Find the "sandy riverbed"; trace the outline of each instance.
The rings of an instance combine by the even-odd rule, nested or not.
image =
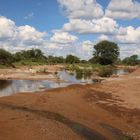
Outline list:
[[[124,137],[123,133],[133,136],[133,139],[140,139],[140,68],[134,72],[128,75],[122,76],[115,78],[110,78],[102,83],[101,84],[83,85],[74,85],[64,88],[54,89],[46,91],[33,94],[17,94],[12,96],[0,98],[0,140],[82,140],[86,139],[91,140],[123,140],[125,136]]]
[[[45,65],[41,66],[26,66],[22,67],[24,66],[18,68],[14,68],[8,69],[10,68],[4,69],[0,69],[0,79],[6,80],[7,79],[19,79],[30,80],[28,79],[37,80],[57,80],[56,75],[55,77],[55,72],[56,72],[64,67],[63,65]],[[46,74],[45,72],[40,72],[44,70],[45,70],[46,70]]]

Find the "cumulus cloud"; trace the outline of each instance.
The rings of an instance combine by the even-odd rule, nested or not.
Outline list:
[[[18,34],[17,38],[23,42],[23,43],[27,44],[30,43],[28,44],[38,45],[43,42],[43,37],[47,34],[44,32],[40,32],[35,29],[35,28],[28,25],[24,25],[26,26],[22,26],[18,27]]]
[[[82,50],[88,52],[88,53],[92,53],[93,49],[94,43],[89,40],[85,41],[83,41],[82,46]]]
[[[110,18],[104,17],[100,19],[87,20],[75,19],[70,19],[69,23],[64,24],[63,29],[65,31],[72,31],[82,34],[92,34],[90,33],[95,34],[101,33],[108,34],[114,34],[116,32],[118,25],[116,21]]]
[[[16,32],[16,28],[15,23],[11,20],[4,17],[0,17],[0,40],[11,38],[14,36],[15,36]]]
[[[109,40],[109,37],[108,36],[103,34],[103,36],[102,34],[99,38],[99,40]]]
[[[139,55],[140,53],[140,45],[138,44],[128,44],[130,45],[126,44],[120,44],[120,54],[121,58],[129,57],[130,56],[135,54]]]
[[[35,28],[28,25],[23,26],[19,26],[19,27],[15,25],[14,21],[11,20],[6,18],[7,17],[0,17],[0,47],[4,47],[6,50],[6,48],[11,50],[12,49],[14,50],[24,48],[28,48],[41,46],[44,42],[44,38],[46,34],[45,32],[40,32],[35,29]]]
[[[132,19],[136,18],[140,19],[140,3],[135,0],[111,0],[107,8],[106,12],[106,16],[117,19]]]
[[[93,43],[90,41],[84,41],[82,42],[76,42],[72,44],[61,44],[49,42],[45,45],[47,46],[43,48],[44,52],[48,52],[46,53],[52,55],[57,56],[62,56],[66,57],[69,54],[75,55],[81,58],[81,59],[85,59],[87,60],[92,57],[93,49]]]
[[[0,47],[12,52],[16,52],[21,50],[25,50],[33,48],[37,48],[41,49],[44,53],[49,54],[47,55],[65,56],[69,54],[74,54],[78,56],[86,59],[90,57],[90,52],[92,44],[92,42],[88,41],[83,42],[79,42],[77,41],[78,39],[77,37],[66,32],[60,31],[55,31],[53,36],[49,39],[50,38],[46,38],[46,32],[41,32],[37,30],[33,27],[28,25],[23,26],[19,26],[19,27],[15,25],[14,21],[11,20],[6,18],[7,17],[0,17]]]
[[[104,13],[102,6],[95,2],[95,0],[58,0],[62,9],[65,14],[69,19],[69,22],[65,23],[62,28],[63,32],[73,32],[81,34],[92,34],[96,36],[97,34],[100,35],[98,39],[99,40],[110,40],[119,43],[121,53],[122,57],[125,56],[136,53],[137,52],[132,49],[135,48],[139,53],[140,47],[138,44],[140,43],[139,39],[140,37],[140,27],[135,28],[131,26],[127,27],[121,27],[117,22],[115,19],[131,19],[140,18],[140,3],[135,0],[112,0],[110,1],[108,6]],[[89,41],[83,41],[85,42],[81,42],[75,43],[75,48],[71,47],[71,51],[70,49],[69,52],[72,52],[72,48],[73,48],[73,52],[84,57],[85,59],[84,55],[92,56],[92,53],[93,43]],[[82,45],[81,46],[83,47],[76,47],[78,46]],[[69,50],[65,50],[66,52]],[[79,50],[80,54],[78,52]]]
[[[97,3],[96,0],[58,0],[58,1],[60,4],[62,9],[66,16],[70,17],[69,18],[79,19],[83,18],[81,19],[88,19],[99,18],[103,16],[104,14],[104,12],[102,6]]]
[[[78,40],[78,38],[76,36],[72,35],[67,32],[60,31],[56,31],[52,37],[51,37],[50,41],[57,43],[68,44],[68,43],[72,43]]]
[[[131,26],[127,26],[129,27],[121,27],[118,32],[118,34],[113,37],[114,41],[119,42],[117,43],[132,44],[139,44],[140,42],[140,27],[135,28]]]

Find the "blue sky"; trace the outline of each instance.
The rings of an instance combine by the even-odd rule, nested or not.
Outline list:
[[[19,51],[25,49],[38,48],[42,49],[44,53],[48,54],[57,55],[61,55],[65,56],[68,54],[73,54],[85,59],[92,57],[93,46],[98,42],[105,39],[110,40],[115,42],[119,45],[121,53],[121,58],[135,54],[140,55],[140,0],[75,0],[10,0],[0,0],[0,46],[3,48],[13,52]]]
[[[33,26],[40,31],[51,30],[55,28],[60,28],[67,19],[61,15],[59,8],[58,2],[55,0],[11,0],[13,1],[5,0],[0,0],[0,15],[11,19],[16,22],[16,26],[27,25]],[[33,13],[33,16],[28,19],[24,18],[30,14],[31,13]]]

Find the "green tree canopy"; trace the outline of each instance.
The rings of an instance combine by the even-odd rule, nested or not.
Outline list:
[[[64,63],[65,61],[65,59],[61,56],[50,56],[50,54],[47,58],[47,62],[50,63],[56,64],[59,63]]]
[[[81,60],[77,57],[72,55],[67,55],[65,62],[70,64],[79,63],[80,61]]]
[[[132,56],[124,58],[122,62],[124,63],[122,64],[131,65],[137,65],[139,63],[138,56],[139,55],[132,55]]]
[[[98,43],[94,46],[94,50],[95,50],[93,55],[94,55],[93,59],[94,61],[103,65],[113,64],[118,58],[119,54],[119,48],[117,44],[116,43],[105,40],[103,41],[102,41]]]
[[[3,49],[0,49],[0,64],[3,65],[12,65],[13,60],[14,61],[13,57],[11,53]]]
[[[14,55],[16,61],[27,60],[27,59],[32,61],[36,61],[45,60],[46,58],[43,53],[40,49],[33,49],[29,50],[25,50],[18,52],[17,51]]]

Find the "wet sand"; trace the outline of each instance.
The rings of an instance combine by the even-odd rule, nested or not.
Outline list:
[[[37,92],[33,94],[17,94],[12,96],[4,97],[0,98],[0,140],[98,140],[107,140],[140,139],[140,73],[140,68],[134,72],[128,75],[121,76],[114,78],[110,78],[106,80],[101,84],[83,85],[72,85],[65,88],[61,88],[49,90],[42,92]],[[125,138],[127,134],[130,138]]]

